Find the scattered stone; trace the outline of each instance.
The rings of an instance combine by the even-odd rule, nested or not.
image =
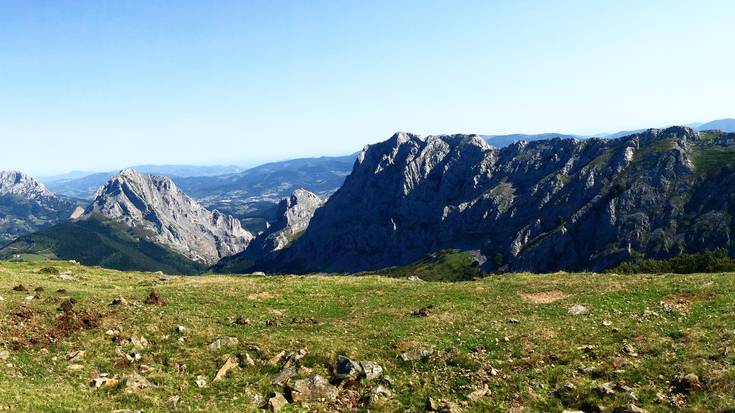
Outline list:
[[[167,399],[167,404],[166,402],[167,407],[171,410],[177,410],[177,406],[181,396],[173,395]]]
[[[255,271],[257,272],[253,272],[249,275],[256,276],[265,276],[266,274],[265,272],[259,271]]]
[[[517,324],[521,322],[518,319],[512,318],[507,321],[510,324]]]
[[[283,367],[283,368],[287,367],[296,366],[300,365],[301,360],[306,356],[307,352],[305,349],[299,349],[288,352],[283,351],[271,359],[269,362],[271,365]]]
[[[239,340],[235,337],[227,336],[223,336],[208,345],[208,349],[212,351],[218,351],[226,347],[234,347],[239,345]]]
[[[57,289],[56,292],[60,294],[66,294],[67,292],[67,290],[65,289]]]
[[[27,290],[27,289],[24,285],[20,284],[17,285],[12,288],[13,291],[23,292],[26,292]]]
[[[629,344],[627,344],[623,347],[622,352],[632,357],[637,357],[638,355],[635,348],[631,345]]]
[[[203,388],[207,386],[207,382],[205,377],[201,375],[198,375],[195,381],[195,385],[199,388]]]
[[[423,282],[424,280],[417,276],[410,276],[406,279],[409,281],[419,282]]]
[[[137,373],[131,373],[125,377],[125,386],[126,390],[131,391],[135,391],[148,388],[154,386],[149,380]]]
[[[473,401],[477,401],[481,399],[491,395],[492,393],[490,389],[488,387],[486,383],[483,388],[478,389],[472,392],[467,396],[468,400]]]
[[[240,358],[243,365],[251,367],[256,365],[256,364],[254,360],[250,355],[250,354],[246,352],[242,354],[241,354]]]
[[[40,286],[38,288],[37,286],[34,290],[34,292],[43,292],[44,290],[44,288]]]
[[[278,387],[285,386],[291,379],[297,375],[297,371],[296,367],[286,367],[273,377],[271,381],[271,385]]]
[[[10,352],[7,350],[0,350],[0,361],[4,361],[8,360],[10,356]]]
[[[149,343],[147,339],[143,336],[139,337],[141,338],[132,337],[130,338],[130,342],[136,350],[140,351],[146,349],[149,345]]]
[[[73,276],[71,271],[65,271],[60,273],[56,276],[53,278],[64,281],[76,281],[77,279]]]
[[[589,312],[589,308],[587,306],[580,304],[574,304],[568,308],[568,313],[571,315],[581,315],[586,314]]]
[[[144,303],[150,305],[155,305],[162,306],[166,304],[166,302],[160,297],[156,291],[151,291],[148,296],[145,300]]]
[[[291,320],[291,324],[310,324],[315,325],[319,324],[319,321],[315,318],[311,317],[308,317],[304,318],[294,318]]]
[[[238,325],[250,325],[252,324],[252,320],[248,319],[250,318],[238,317],[235,321],[234,323]]]
[[[333,401],[337,399],[338,393],[338,389],[319,375],[314,375],[309,378],[295,381],[295,382],[291,390],[292,399],[296,402],[306,402],[329,401]]]
[[[273,412],[278,412],[289,404],[288,400],[284,396],[283,394],[276,392],[274,396],[269,399],[268,404],[268,408]]]
[[[412,312],[411,315],[415,317],[428,317],[428,316],[433,308],[433,304],[428,306]]]
[[[68,353],[67,355],[67,359],[70,363],[74,363],[80,360],[84,357],[85,353],[85,351],[81,350],[76,350],[78,351],[73,351]]]
[[[111,305],[116,306],[124,306],[128,304],[127,300],[125,298],[121,297],[117,297],[112,300]]]
[[[430,348],[421,347],[419,348],[413,349],[400,354],[400,358],[404,361],[415,361],[423,359],[433,354],[434,350]]]
[[[613,388],[611,383],[603,383],[595,388],[595,392],[601,397],[607,396],[611,396],[615,394],[615,392]]]
[[[108,377],[108,374],[101,374],[97,377],[92,379],[91,386],[94,388],[110,388],[114,387],[119,383],[119,379]]]
[[[613,413],[648,413],[647,410],[641,408],[633,404],[628,404],[628,405],[615,408],[612,412]]]
[[[608,320],[603,320],[602,325],[606,327],[608,327],[612,325],[612,322]]]
[[[691,373],[687,374],[681,374],[675,377],[671,382],[674,392],[682,394],[689,394],[697,390],[702,389],[702,384],[699,378],[696,374]]]
[[[378,363],[371,361],[361,361],[360,364],[362,375],[366,380],[371,381],[375,380],[381,377],[383,373],[383,368]]]
[[[224,364],[222,366],[217,373],[213,381],[214,382],[218,381],[224,378],[229,371],[239,366],[239,363],[235,357],[228,357]]]
[[[440,409],[440,405],[439,404],[436,400],[431,397],[427,398],[426,409],[428,411],[436,411]]]
[[[142,356],[140,352],[136,351],[132,351],[126,355],[127,359],[132,362],[137,362],[141,360],[142,360]]]
[[[382,399],[386,399],[392,397],[392,393],[389,389],[382,385],[378,384],[371,389],[370,394],[370,403],[374,403]]]
[[[6,299],[2,296],[0,296],[0,301],[4,301]]]
[[[354,362],[347,357],[342,355],[339,355],[332,369],[333,375],[336,379],[343,380],[349,380],[356,379],[360,375],[361,371],[360,365]]]
[[[276,318],[267,320],[266,321],[265,323],[267,327],[277,327],[281,325],[282,323],[280,318]]]
[[[188,333],[188,329],[185,326],[181,325],[177,325],[176,328],[176,333],[180,335],[184,335]]]
[[[67,366],[66,369],[70,371],[80,371],[84,369],[84,366],[81,364],[71,364]]]

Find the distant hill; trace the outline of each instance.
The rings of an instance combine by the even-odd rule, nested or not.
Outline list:
[[[735,119],[730,118],[726,118],[709,122],[699,125],[696,129],[701,131],[710,130],[720,130],[726,132],[735,132]]]
[[[519,134],[497,135],[481,135],[484,140],[489,144],[497,148],[502,148],[522,140],[527,142],[557,138],[568,139],[584,139],[588,138],[587,136],[553,133],[544,133],[540,134]]]

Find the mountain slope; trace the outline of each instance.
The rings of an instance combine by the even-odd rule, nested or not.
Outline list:
[[[6,246],[0,249],[0,259],[11,259],[17,255],[21,255],[23,259],[52,259],[75,260],[83,264],[123,270],[152,271],[161,271],[171,274],[195,274],[203,272],[208,266],[193,261],[186,257],[131,233],[127,227],[113,223],[94,220],[86,220],[63,223],[39,232],[23,236]]]
[[[94,200],[80,219],[84,220],[91,219],[118,222],[141,233],[146,239],[175,251],[197,262],[212,264],[222,258],[243,251],[253,237],[248,231],[244,230],[236,219],[216,211],[210,212],[185,194],[167,177],[145,175],[128,168],[113,178],[103,187],[99,189]]]
[[[69,218],[75,208],[75,204],[63,198],[56,196],[50,192],[40,183],[29,176],[19,172],[11,171],[0,171],[0,245],[17,237],[55,224]]]
[[[735,254],[732,236],[735,232],[735,148],[728,144],[733,141],[733,134],[708,139],[688,128],[674,127],[663,130],[651,130],[618,139],[591,139],[582,141],[559,139],[514,144],[502,149],[492,149],[477,135],[436,136],[423,140],[412,134],[398,133],[387,141],[367,147],[359,156],[354,170],[345,183],[314,216],[306,232],[287,249],[258,267],[268,271],[291,272],[334,271],[347,273],[410,263],[438,250],[480,250],[485,257],[485,268],[515,271],[600,270],[634,257],[664,258],[681,253],[722,247]]]

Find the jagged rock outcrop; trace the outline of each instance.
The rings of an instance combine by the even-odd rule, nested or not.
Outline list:
[[[289,245],[305,231],[316,210],[325,203],[320,197],[313,193],[302,189],[297,189],[288,197],[280,201],[277,207],[276,220],[271,224],[251,242],[247,249],[241,253],[226,259],[217,265],[219,269],[231,272],[243,272],[254,263],[275,252],[281,250]]]
[[[735,213],[735,151],[727,145],[730,134],[711,140],[688,128],[674,127],[661,130],[654,129],[617,139],[556,139],[532,142],[518,142],[500,150],[490,147],[477,135],[430,136],[424,141],[414,134],[398,133],[385,142],[366,147],[360,154],[352,172],[343,185],[315,215],[305,233],[287,249],[255,267],[263,270],[301,273],[319,271],[352,272],[405,264],[438,250],[452,248],[481,251],[487,259],[486,269],[500,268],[511,271],[602,270],[632,257],[664,258],[681,253],[723,247],[734,255]]]
[[[26,174],[15,171],[0,171],[0,244],[20,236],[55,224],[69,218],[74,208],[75,204],[48,191],[45,186]]]
[[[316,210],[323,205],[323,201],[316,195],[308,191],[301,189],[297,189],[292,195],[284,199],[278,204],[276,217],[276,221],[269,225],[267,229],[262,233],[258,235],[248,248],[258,251],[260,255],[283,249],[300,236],[306,229]]]
[[[79,219],[97,219],[121,223],[130,228],[148,240],[167,247],[195,261],[212,264],[225,257],[236,254],[244,250],[253,238],[252,234],[241,227],[240,222],[234,218],[216,211],[211,212],[183,193],[169,178],[142,174],[132,169],[126,169],[114,177],[96,193],[94,200]]]

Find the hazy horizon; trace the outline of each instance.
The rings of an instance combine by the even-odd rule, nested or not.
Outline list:
[[[730,20],[735,4],[724,0],[692,5],[662,1],[599,3],[569,1],[528,5],[514,2],[372,2],[308,2],[248,3],[225,1],[208,4],[193,1],[104,3],[7,1],[0,4],[0,72],[4,80],[0,86],[0,169],[18,169],[40,177],[76,170],[103,171],[137,164],[250,165],[301,157],[346,155],[401,130],[422,134],[465,133],[495,134],[551,132],[586,135],[732,117],[730,98],[735,91],[735,56],[727,52],[735,38]]]

